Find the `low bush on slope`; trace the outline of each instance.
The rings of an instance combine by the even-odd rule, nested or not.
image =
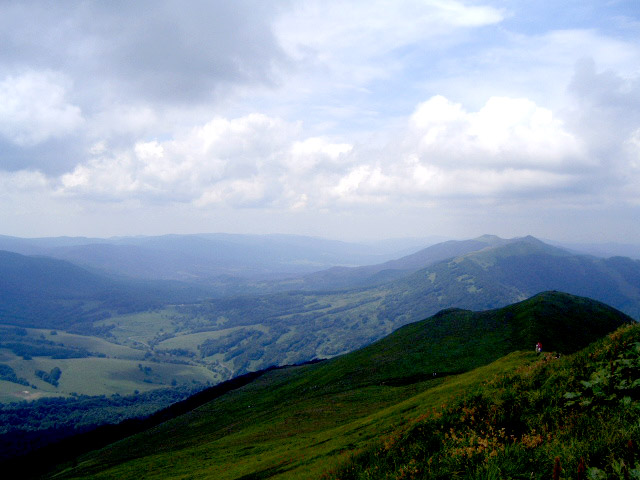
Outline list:
[[[602,340],[574,355],[558,358],[551,354],[542,354],[537,362],[488,381],[460,401],[432,411],[414,420],[408,427],[382,439],[378,444],[355,455],[337,469],[326,474],[324,479],[449,479],[453,478],[486,479],[640,479],[640,361],[640,325],[623,326]]]

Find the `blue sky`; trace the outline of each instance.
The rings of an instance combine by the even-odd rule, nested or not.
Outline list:
[[[405,0],[389,1],[239,1],[231,2],[190,1],[80,2],[0,1],[0,234],[23,236],[89,235],[98,236],[205,232],[294,233],[352,240],[409,236],[473,237],[487,232],[508,237],[530,234],[555,240],[640,243],[640,42],[640,5],[637,1],[559,2]]]

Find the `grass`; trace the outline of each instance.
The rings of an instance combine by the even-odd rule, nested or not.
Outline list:
[[[85,358],[83,359],[51,360],[50,365],[59,365],[63,372],[60,382],[60,389],[64,391],[76,391],[81,390],[88,391],[90,395],[98,395],[127,394],[134,390],[147,391],[161,387],[167,387],[174,378],[180,383],[189,383],[194,379],[204,384],[208,381],[216,382],[217,378],[210,372],[202,367],[176,364],[161,364],[117,359]],[[149,368],[151,373],[147,374],[140,370],[139,365]]]
[[[259,325],[252,325],[249,327],[234,327],[225,329],[187,334],[178,334],[175,336],[159,343],[155,348],[162,349],[185,349],[199,355],[199,351],[198,346],[207,340],[212,339],[217,339],[240,329],[245,328],[249,330],[259,330],[264,332],[269,331],[267,327],[257,324]]]
[[[42,335],[47,339],[67,346],[86,349],[88,351],[114,358],[137,360],[144,358],[144,354],[141,350],[122,345],[117,344],[95,336],[80,335],[57,331],[53,336],[50,330],[27,329],[35,335]]]
[[[354,464],[364,473],[359,478],[368,478],[370,457],[387,444],[396,446],[406,433],[445,413],[455,421],[461,410],[474,407],[458,401],[493,384],[502,386],[506,396],[496,398],[499,405],[507,405],[508,392],[506,379],[515,372],[535,371],[539,358],[533,351],[530,336],[539,333],[539,326],[550,320],[558,331],[587,315],[600,315],[600,321],[587,321],[593,341],[601,328],[613,329],[627,319],[597,303],[559,294],[549,294],[505,309],[478,313],[453,310],[406,327],[362,350],[321,363],[268,372],[250,384],[150,430],[78,458],[76,465],[67,465],[56,478],[139,478],[143,471],[145,478],[217,478],[221,479],[280,478],[317,478],[334,466],[333,478],[342,478]],[[404,458],[400,446],[397,455],[385,459],[390,478],[399,478],[391,466]],[[584,338],[577,337],[563,345],[575,351]],[[547,386],[548,392],[558,392],[558,379]],[[503,353],[509,349],[527,348],[527,352]],[[538,441],[531,431],[526,441]],[[536,405],[534,393],[527,397]],[[564,360],[547,363],[559,366]],[[481,405],[490,405],[491,397]],[[406,459],[408,469],[413,459]],[[524,325],[530,328],[521,334]],[[542,373],[536,379],[546,378]]]
[[[145,350],[120,345],[92,336],[73,334],[58,330],[25,328],[19,338],[21,343],[39,345],[35,342],[52,342],[62,347],[86,350],[92,356],[79,358],[53,358],[49,356],[34,356],[28,359],[17,355],[7,348],[0,348],[0,362],[9,366],[15,371],[16,375],[28,381],[31,385],[27,386],[9,382],[0,383],[0,402],[8,402],[40,398],[44,396],[69,396],[73,393],[88,395],[96,395],[131,394],[135,391],[143,392],[170,385],[174,380],[176,384],[209,383],[216,383],[224,379],[217,373],[211,371],[203,365],[145,361]],[[35,372],[41,370],[48,372],[55,367],[62,369],[62,375],[57,386],[43,381]],[[137,316],[137,325],[147,324],[155,316]],[[150,368],[150,374],[140,370],[139,365]]]
[[[38,389],[9,382],[0,383],[0,400],[6,402],[50,396],[69,396],[72,392],[88,395],[97,395],[130,394],[136,390],[142,392],[169,386],[174,378],[178,384],[191,384],[195,381],[203,384],[220,382],[221,377],[200,365],[188,365],[113,358],[101,358],[93,357],[69,359],[56,359],[45,357],[35,357],[28,361],[14,355],[11,359],[3,362],[12,367],[18,377],[24,378]],[[62,373],[57,388],[34,375],[36,370],[50,371],[53,367],[60,367]],[[140,370],[139,365],[150,368],[150,373],[146,374]]]
[[[135,443],[124,441],[80,462],[72,478],[113,478],[135,478],[144,470],[146,478],[209,478],[232,479],[262,471],[268,472],[271,478],[318,478],[327,467],[327,462],[341,452],[365,447],[382,432],[390,432],[418,413],[437,407],[477,384],[487,375],[492,375],[531,359],[531,353],[514,356],[465,375],[430,381],[403,387],[371,386],[335,393],[286,400],[291,389],[310,387],[300,374],[310,367],[270,373],[254,383],[220,401],[205,406],[187,415],[137,437]],[[160,433],[170,431],[170,439]],[[227,423],[229,418],[238,419],[231,424]],[[113,460],[116,464],[104,470]],[[121,464],[123,456],[130,459]],[[140,455],[148,452],[155,452],[151,455]]]
[[[514,371],[507,371],[480,385],[460,400],[416,418],[363,451],[359,452],[325,475],[325,480],[427,478],[514,478],[613,479],[640,478],[640,457],[637,447],[640,437],[640,380],[640,326],[634,325],[621,328],[603,340],[575,355],[557,359],[550,354]]]
[[[96,326],[116,326],[110,331],[118,344],[129,345],[148,345],[160,332],[175,332],[176,326],[172,317],[170,309],[166,309],[127,315],[122,315],[103,320],[95,323]]]
[[[0,403],[8,403],[26,400],[29,401],[38,399],[43,397],[62,396],[66,395],[51,392],[35,390],[31,388],[8,381],[0,380]]]

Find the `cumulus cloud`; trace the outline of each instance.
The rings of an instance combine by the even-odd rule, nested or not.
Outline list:
[[[69,102],[67,92],[69,88],[69,82],[62,74],[46,71],[29,71],[16,76],[9,76],[0,81],[0,135],[20,146],[32,146],[52,138],[64,136],[76,130],[83,122],[82,114],[79,107]]]
[[[294,142],[291,146],[289,154],[286,158],[285,164],[289,172],[295,172],[298,174],[313,174],[320,170],[340,171],[345,168],[345,163],[349,161],[348,154],[353,150],[353,145],[346,143],[334,143],[322,137],[311,137],[306,139]]]
[[[275,203],[285,206],[295,205],[299,209],[308,194],[305,190],[314,174],[324,169],[335,170],[340,161],[352,148],[350,144],[332,142],[325,138],[304,138],[299,124],[287,122],[261,114],[252,114],[234,119],[218,117],[171,140],[138,142],[131,148],[117,152],[107,151],[104,144],[95,145],[96,157],[80,165],[60,178],[59,194],[120,200],[132,197],[192,203],[201,207],[220,204],[235,206],[263,206]]]
[[[567,115],[571,129],[582,138],[587,145],[593,160],[599,165],[602,174],[599,183],[600,187],[607,190],[617,198],[621,191],[625,192],[623,198],[631,198],[640,199],[637,187],[640,183],[638,136],[640,129],[640,76],[623,76],[611,70],[597,71],[595,63],[592,59],[584,59],[576,63],[574,76],[568,88],[570,94],[575,102],[574,107]]]
[[[482,108],[475,112],[469,112],[464,107],[441,96],[435,96],[419,105],[408,120],[406,133],[395,154],[374,165],[359,165],[346,173],[331,191],[338,201],[359,202],[382,201],[392,203],[396,201],[439,200],[458,198],[498,198],[506,195],[525,196],[541,196],[571,187],[581,179],[581,168],[589,162],[580,140],[567,131],[562,122],[550,111],[540,107],[528,99],[496,97],[490,98]]]
[[[623,181],[597,160],[597,143],[588,142],[552,112],[525,98],[492,97],[475,112],[440,95],[418,104],[406,121],[400,140],[392,142],[380,151],[373,152],[366,146],[324,137],[306,136],[303,125],[257,113],[235,118],[216,117],[171,139],[140,140],[126,148],[114,150],[105,142],[97,142],[91,149],[92,157],[56,179],[37,172],[24,172],[3,179],[19,191],[37,190],[53,192],[56,199],[74,198],[90,202],[125,204],[133,200],[145,205],[187,205],[204,211],[214,209],[274,209],[281,212],[328,211],[340,212],[353,207],[369,209],[400,209],[419,205],[432,207],[507,200],[511,206],[532,200],[578,202],[586,195],[593,200],[609,177],[613,185],[638,186],[640,142],[640,127],[620,136],[622,141],[619,151],[626,150],[627,179]],[[629,201],[638,195],[629,192]]]
[[[54,181],[57,196],[121,203],[132,199],[150,203],[187,204],[203,209],[220,207],[239,208],[272,208],[301,211],[308,209],[339,209],[349,206],[440,204],[455,201],[508,199],[513,202],[533,198],[568,197],[593,193],[608,181],[613,185],[637,185],[640,128],[636,122],[627,128],[608,127],[615,135],[628,178],[623,182],[598,155],[599,149],[608,150],[607,140],[587,138],[589,131],[576,128],[585,122],[566,123],[551,111],[526,98],[491,97],[475,112],[438,94],[419,104],[407,119],[399,138],[375,153],[365,145],[316,136],[306,136],[303,124],[257,113],[231,119],[219,116],[168,139],[139,140],[124,148],[112,149],[107,142],[96,142],[89,151],[90,158]],[[610,99],[601,102],[601,86],[610,95],[627,95],[634,96],[636,87],[634,81],[618,82],[579,67],[573,87],[585,102],[580,111],[591,118],[600,103],[615,110]],[[603,121],[614,121],[614,116],[601,114]],[[617,94],[601,83],[618,86]],[[628,120],[635,120],[633,109],[628,109]]]
[[[417,201],[440,201],[453,198],[496,197],[507,195],[543,195],[573,186],[581,177],[580,168],[589,163],[580,140],[567,132],[562,122],[549,111],[526,99],[490,98],[482,108],[474,112],[441,96],[436,96],[419,105],[407,120],[402,140],[373,156],[365,146],[336,141],[323,137],[306,137],[301,125],[258,113],[232,119],[218,117],[171,140],[140,141],[127,150],[106,153],[99,144],[96,157],[61,177],[59,194],[117,199],[136,198],[192,203],[199,207],[225,205],[233,207],[330,208],[346,204]]]
[[[540,107],[530,100],[522,98],[491,97],[478,112],[466,112],[460,104],[456,104],[441,96],[436,96],[418,106],[410,119],[411,140],[417,143],[417,153],[430,163],[447,164],[488,165],[499,167],[559,168],[567,161],[575,169],[575,161],[583,156],[579,141],[565,130],[561,121],[554,117],[550,110]]]

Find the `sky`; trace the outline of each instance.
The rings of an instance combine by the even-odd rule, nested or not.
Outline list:
[[[640,243],[640,2],[636,0],[525,1],[515,0],[384,0],[86,1],[0,1],[0,234],[26,237],[146,235],[207,232],[300,234],[348,240],[438,236],[466,239],[487,233],[508,237],[530,235],[562,241]]]

